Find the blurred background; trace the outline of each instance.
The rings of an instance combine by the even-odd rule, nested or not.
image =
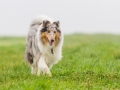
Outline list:
[[[37,16],[40,15],[44,14],[48,16],[49,16],[55,20],[59,20],[63,31],[66,34],[80,33],[91,34],[97,33],[114,34],[120,34],[120,0],[0,0],[0,36],[26,36],[28,31],[29,25],[32,19]]]

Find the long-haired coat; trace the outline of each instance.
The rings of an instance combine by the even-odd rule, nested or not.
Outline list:
[[[60,24],[59,21],[55,22],[50,18],[46,16],[39,16],[35,18],[32,22],[30,26],[29,31],[27,37],[26,49],[25,56],[26,60],[30,63],[31,67],[31,73],[34,74],[36,73],[36,69],[37,71],[37,75],[40,75],[41,72],[45,73],[51,76],[50,67],[51,69],[52,65],[57,63],[62,57],[62,52],[63,38],[63,34],[60,28]]]

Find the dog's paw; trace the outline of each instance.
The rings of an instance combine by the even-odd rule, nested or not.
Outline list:
[[[52,74],[50,73],[46,75],[50,76],[48,77],[52,77]]]

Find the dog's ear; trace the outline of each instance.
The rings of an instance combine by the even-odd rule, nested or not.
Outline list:
[[[43,23],[43,27],[41,31],[42,32],[43,32],[47,31],[46,27],[47,28],[46,26],[50,23],[50,21],[44,20]]]
[[[52,23],[55,24],[58,28],[60,26],[60,22],[58,21]]]
[[[44,20],[43,23],[43,27],[47,27],[45,26],[50,23],[50,21]]]
[[[52,23],[55,25],[56,25],[56,29],[60,34],[61,32],[60,27],[60,23],[61,22],[57,21]]]

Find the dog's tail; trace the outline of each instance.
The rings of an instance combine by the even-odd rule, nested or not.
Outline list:
[[[31,25],[31,26],[36,25],[41,25],[44,20],[49,20],[47,21],[53,22],[53,20],[49,17],[45,15],[42,15],[38,16],[32,20]]]

